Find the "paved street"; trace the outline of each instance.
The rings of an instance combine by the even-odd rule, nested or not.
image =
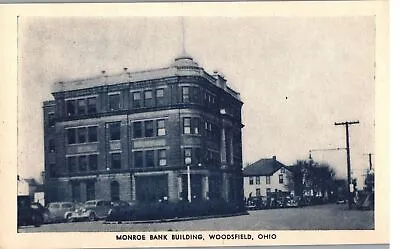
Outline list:
[[[249,211],[249,215],[236,216],[232,217],[174,222],[135,224],[104,224],[103,221],[50,224],[46,224],[38,228],[32,227],[22,227],[17,231],[21,232],[66,232],[89,231],[114,232],[131,231],[174,231],[229,230],[319,230],[374,229],[374,215],[373,211],[346,210],[346,205],[333,204],[297,208]]]

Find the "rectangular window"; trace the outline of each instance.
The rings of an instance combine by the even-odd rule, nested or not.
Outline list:
[[[94,155],[89,155],[89,169],[92,170],[97,170],[98,166],[98,158],[97,154],[92,154]]]
[[[157,89],[156,92],[156,96],[157,98],[161,98],[164,97],[164,89]]]
[[[97,98],[95,97],[90,97],[86,100],[88,100],[88,114],[98,113],[97,112]]]
[[[182,87],[182,102],[184,103],[188,103],[190,101],[189,88],[190,87],[184,86],[186,87]]]
[[[120,122],[115,122],[113,123],[109,123],[108,125],[110,137],[110,140],[120,140]]]
[[[50,165],[49,163],[50,173],[50,177],[56,177],[57,173],[56,169],[56,165],[55,163],[51,163]]]
[[[80,187],[80,183],[78,182],[72,182],[72,186],[71,184],[72,190],[72,198],[73,202],[81,202]]]
[[[271,181],[270,176],[266,176],[266,184],[271,184]]]
[[[198,87],[194,87],[192,88],[193,90],[193,101],[197,103],[201,102],[200,101],[200,91]]]
[[[261,189],[257,188],[256,191],[256,196],[261,196]]]
[[[95,183],[94,181],[90,181],[86,183],[86,200],[94,200],[95,198]]]
[[[192,161],[192,150],[191,148],[188,148],[184,149],[184,158],[185,166],[189,161],[191,165]]]
[[[279,183],[282,184],[283,184],[283,174],[280,174],[279,177]]]
[[[156,97],[157,105],[160,106],[164,105],[165,104],[164,99],[164,89],[156,89]]]
[[[256,185],[259,185],[260,183],[260,176],[256,176]]]
[[[141,151],[135,151],[134,154],[134,167],[137,168],[142,168],[143,166],[143,152]]]
[[[120,169],[121,167],[121,154],[119,153],[112,153],[111,156],[111,168],[114,169]]]
[[[55,118],[54,120],[55,116],[54,113],[48,113],[48,127],[53,127],[55,124]]]
[[[192,118],[191,121],[192,121],[191,126],[191,133],[194,134],[199,134],[200,120],[199,118]]]
[[[97,136],[98,134],[98,127],[96,126],[91,126],[89,127],[88,128],[88,142],[97,142],[98,140]]]
[[[153,96],[151,95],[153,95],[152,90],[148,90],[144,92],[145,103],[145,107],[152,107],[152,100]]]
[[[111,94],[113,95],[109,95],[109,109],[110,111],[119,110],[120,108],[120,94]]]
[[[76,113],[76,101],[74,100],[68,100],[66,103],[66,108],[67,116],[74,116]]]
[[[76,129],[67,129],[67,136],[68,144],[75,144],[76,142]]]
[[[145,137],[153,137],[154,135],[154,131],[153,122],[152,120],[150,121],[146,121],[144,122],[145,126]]]
[[[78,99],[77,101],[78,105],[77,103],[78,109],[78,115],[81,115],[86,114],[86,99]]]
[[[285,168],[283,166],[280,170],[281,173],[285,173]]]
[[[203,151],[201,148],[195,148],[193,149],[193,153],[192,157],[194,161],[193,164],[196,164],[197,167],[203,157],[204,156]]]
[[[253,185],[254,184],[254,180],[253,177],[249,177],[249,185]]]
[[[54,139],[50,139],[48,144],[49,150],[50,152],[54,152],[55,150],[55,143]]]
[[[70,173],[75,172],[76,172],[76,157],[67,157],[67,162],[68,170]]]
[[[87,169],[87,157],[85,156],[79,156],[78,158],[79,166],[79,170],[82,171],[86,171]]]
[[[158,150],[158,166],[161,166],[162,167],[167,165],[166,152],[166,150],[164,149],[160,149],[162,150]]]
[[[166,135],[165,120],[157,120],[157,136],[162,136]]]
[[[155,166],[154,163],[154,151],[152,150],[147,150],[149,151],[145,151],[145,156],[146,160],[145,165],[146,167],[151,168]]]
[[[139,138],[143,137],[142,128],[142,122],[133,122],[133,137],[135,138]]]
[[[191,134],[191,118],[183,118],[183,133],[186,134]]]
[[[84,126],[83,128],[79,128],[77,129],[78,135],[78,143],[85,143],[86,141],[86,129]]]
[[[206,137],[211,137],[213,136],[213,132],[213,128],[211,123],[207,121],[205,121],[205,131]],[[217,135],[218,134],[214,134],[216,137]]]
[[[141,97],[141,92],[134,92],[132,93],[133,97],[132,95],[133,99],[133,107],[140,107],[142,106]]]

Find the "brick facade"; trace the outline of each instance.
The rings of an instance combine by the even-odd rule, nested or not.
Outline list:
[[[161,198],[168,198],[171,202],[187,198],[187,171],[185,158],[190,157],[192,187],[194,191],[201,191],[197,197],[205,199],[221,197],[232,203],[241,203],[243,196],[242,169],[241,111],[242,103],[238,94],[228,87],[224,79],[219,75],[210,76],[189,57],[180,57],[168,68],[133,73],[129,72],[114,76],[103,76],[87,80],[55,83],[53,94],[55,100],[43,102],[44,125],[46,201],[85,201],[91,198],[154,201]],[[215,184],[213,179],[221,179],[221,184]]]

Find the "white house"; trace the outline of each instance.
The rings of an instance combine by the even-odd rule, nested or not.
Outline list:
[[[292,173],[290,173],[290,168],[281,163],[277,161],[275,155],[271,158],[267,158],[261,159],[254,163],[244,168],[243,173],[244,185],[243,183],[244,193],[244,197],[248,198],[252,196],[266,196],[272,192],[289,192],[288,187],[288,175]]]

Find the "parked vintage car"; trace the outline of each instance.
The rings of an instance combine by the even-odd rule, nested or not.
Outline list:
[[[31,207],[41,213],[43,218],[43,223],[50,223],[51,221],[51,215],[48,209],[38,202],[33,202],[35,203],[31,203]]]
[[[299,206],[299,202],[298,198],[290,196],[287,196],[286,198],[285,196],[284,207],[297,207]]]
[[[67,221],[71,218],[72,214],[76,208],[75,204],[71,202],[52,202],[47,205],[47,207],[50,213],[50,218],[53,222],[60,221]]]
[[[29,197],[23,197],[18,196],[17,202],[18,206],[18,210],[17,211],[18,215],[17,220],[17,225],[18,227],[24,225],[33,225],[37,227],[41,226],[44,222],[46,218],[47,214],[46,215],[46,210],[41,204],[37,203],[31,203]]]
[[[114,201],[110,204],[112,204],[112,206],[107,215],[107,220],[120,219],[122,219],[129,216],[133,210],[133,201],[132,204],[126,201],[120,201],[122,200],[118,201]]]
[[[69,221],[86,220],[92,221],[100,219],[103,219],[107,217],[108,213],[112,206],[111,201],[103,200],[92,200],[85,202],[83,206],[79,208],[76,209],[69,217]]]
[[[267,205],[268,201],[267,197],[263,196],[256,196],[252,197],[249,197],[246,203],[246,208],[249,210],[254,210],[263,209],[267,208],[268,204]]]
[[[338,204],[346,204],[346,200],[344,198],[340,198],[335,202]]]

